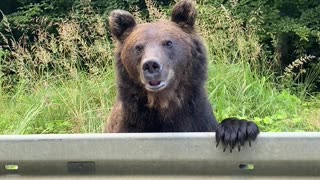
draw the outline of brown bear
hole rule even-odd
[[[215,118],[205,90],[205,84],[207,77],[207,56],[204,44],[195,30],[195,22],[197,14],[194,3],[188,0],[182,0],[176,4],[172,12],[171,21],[162,20],[158,22],[152,23],[137,24],[134,18],[129,12],[121,10],[113,10],[109,18],[109,22],[111,34],[117,39],[117,45],[115,54],[117,75],[117,85],[118,95],[107,124],[105,132],[116,133],[139,132],[216,132],[216,136],[217,146],[221,141],[224,146],[224,150],[229,146],[231,151],[236,145],[240,151],[240,146],[244,145],[245,141],[255,140],[259,132],[257,125],[253,122],[231,118],[225,119],[219,125]]]

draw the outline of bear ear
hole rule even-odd
[[[122,41],[128,36],[131,31],[136,25],[136,23],[134,17],[129,12],[122,10],[116,10],[112,11],[109,17],[109,25],[111,33],[118,41]]]
[[[182,25],[187,25],[192,28],[194,27],[195,22],[197,14],[196,7],[195,9],[195,4],[190,0],[182,0],[176,4],[173,9],[171,17],[171,20],[176,23]]]

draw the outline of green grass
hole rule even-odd
[[[84,74],[80,74],[76,77],[68,80],[62,79],[43,79],[36,82],[31,90],[24,88],[28,86],[24,82],[18,86],[14,93],[7,94],[3,93],[0,96],[0,134],[36,134],[59,133],[100,133],[108,116],[115,98],[115,82],[114,71],[111,69],[99,75],[91,76]],[[302,101],[288,91],[279,91],[271,86],[268,78],[263,78],[252,76],[250,69],[238,63],[234,64],[216,64],[210,63],[209,70],[208,94],[218,119],[234,116],[253,120],[258,123],[262,131],[319,131],[319,116],[320,102],[319,98],[314,97],[311,102]]]
[[[101,133],[115,99],[115,76],[113,64],[113,43],[107,38],[106,27],[101,17],[95,14],[89,14],[82,17],[88,23],[93,25],[81,30],[78,20],[71,18],[60,25],[58,29],[60,37],[53,36],[43,31],[39,31],[37,42],[30,47],[26,47],[7,36],[7,41],[11,43],[9,51],[0,50],[0,70],[5,71],[9,69],[15,73],[13,77],[0,74],[1,79],[0,96],[0,134],[36,134],[59,133]],[[275,82],[276,77],[272,68],[273,61],[267,60],[255,31],[254,27],[243,28],[239,19],[234,18],[227,9],[198,4],[199,16],[198,27],[200,33],[206,44],[210,60],[208,70],[209,75],[207,86],[209,98],[218,119],[234,116],[255,121],[263,131],[320,131],[320,95],[310,95],[308,90],[312,81],[307,84],[300,84],[299,88],[295,88],[292,78],[288,78]],[[317,69],[313,72],[308,72],[312,75],[311,80],[319,75]],[[162,17],[166,16],[157,12],[153,14]],[[87,31],[92,32],[92,37],[87,37]],[[279,85],[279,81],[285,83]]]
[[[320,120],[320,115],[316,121],[316,116],[312,116],[313,110],[317,109],[316,104],[319,106],[319,99],[309,100],[312,102],[313,108],[304,106],[309,101],[300,99],[288,90],[283,90],[279,91],[271,81],[270,77],[262,77],[255,75],[248,66],[244,66],[242,63],[228,64],[229,65],[217,63],[209,66],[209,74],[208,89],[210,101],[214,108],[216,115],[219,120],[229,117],[239,117],[253,120],[258,124],[262,131],[274,131],[278,132],[295,131],[320,131],[320,126],[313,124]],[[307,109],[310,109],[309,113],[305,113]]]
[[[12,94],[8,95],[2,94],[0,105],[0,134],[18,134],[51,133],[95,133],[102,132],[103,125],[107,118],[114,100],[115,95],[114,74],[112,70],[98,76],[89,76],[81,74],[76,78],[68,80],[47,79],[38,81],[29,92],[24,89],[25,85],[21,84],[18,90]]]

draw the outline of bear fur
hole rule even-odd
[[[229,145],[231,150],[237,145],[239,149],[247,141],[255,140],[259,132],[257,125],[253,122],[231,118],[225,119],[219,125],[214,115],[206,93],[205,86],[207,78],[207,56],[204,44],[195,29],[195,22],[197,13],[193,2],[188,0],[182,0],[175,5],[172,12],[171,20],[163,20],[152,23],[137,24],[134,18],[129,12],[121,10],[113,10],[109,18],[110,31],[117,41],[117,45],[115,53],[117,76],[117,97],[109,118],[106,125],[105,132],[114,133],[141,132],[216,132],[217,145],[222,142],[225,148]]]

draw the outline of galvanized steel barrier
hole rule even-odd
[[[231,154],[228,150],[224,153],[222,147],[216,148],[215,133],[141,133],[119,134],[83,134],[53,135],[8,135],[0,136],[0,178],[15,175],[41,175],[45,176],[58,175],[97,176],[123,175],[130,176],[151,176],[173,175],[213,177],[213,176],[244,177],[266,177],[270,176],[297,177],[316,177],[320,179],[320,133],[261,133],[251,147],[246,144],[239,153],[236,149]]]

